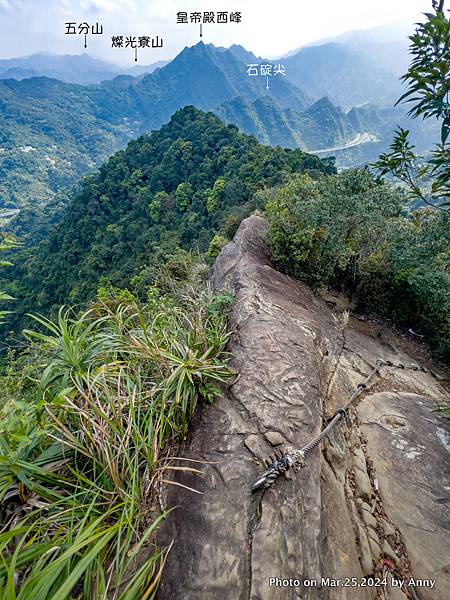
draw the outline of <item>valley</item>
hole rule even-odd
[[[336,151],[338,168],[362,165],[375,159],[387,146],[399,121],[405,120],[404,111],[371,102],[391,102],[389,98],[382,100],[369,92],[378,83],[372,76],[361,79],[358,69],[365,68],[368,75],[370,65],[354,59],[355,49],[340,42],[303,49],[286,59],[286,76],[272,77],[270,92],[266,91],[264,78],[247,76],[247,64],[261,60],[242,46],[234,45],[228,49],[202,43],[183,49],[171,62],[155,65],[154,71],[137,76],[121,75],[86,86],[40,76],[20,80],[0,78],[0,208],[8,210],[20,208],[38,212],[63,192],[69,198],[71,189],[81,176],[92,172],[116,150],[124,148],[130,139],[165,124],[176,109],[189,105],[215,112],[224,122],[235,124],[245,133],[253,135],[262,143],[326,154]],[[342,72],[330,69],[337,45],[346,55],[345,72],[353,78],[347,89],[360,92],[345,102],[337,91]],[[435,129],[431,123],[412,130],[413,140],[420,151],[429,151]],[[83,71],[88,55],[70,58],[47,57],[49,64]],[[394,97],[398,88],[393,82],[392,65],[380,60],[377,73],[385,78],[382,87]],[[29,59],[29,65],[45,66],[45,55]],[[303,73],[305,69],[315,76],[315,88]],[[351,107],[353,102],[364,101],[364,106],[343,110],[340,105]],[[318,53],[328,70],[315,65]],[[94,62],[89,65],[105,75],[102,65]]]

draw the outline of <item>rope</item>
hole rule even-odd
[[[379,371],[382,366],[400,369],[427,372],[427,369],[413,364],[405,365],[401,363],[395,364],[390,361],[386,361],[378,359],[375,366],[363,382],[358,383],[355,389],[348,400],[342,408],[336,411],[329,422],[323,430],[305,446],[297,450],[289,450],[282,456],[276,459],[270,464],[268,469],[259,475],[252,487],[252,493],[261,488],[266,489],[272,485],[280,475],[284,473],[292,467],[301,468],[304,464],[304,459],[305,455],[313,450],[327,436],[342,419],[346,417],[348,409],[353,403],[367,388],[373,378]]]

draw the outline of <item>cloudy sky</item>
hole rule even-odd
[[[430,8],[432,0],[299,0],[174,0],[0,0],[0,58],[21,56],[41,51],[70,54],[77,54],[84,51],[82,37],[64,35],[66,21],[104,24],[104,36],[93,36],[88,42],[88,53],[123,65],[132,62],[132,53],[127,49],[111,49],[111,35],[160,36],[164,41],[164,49],[143,49],[139,61],[146,64],[173,57],[185,46],[199,42],[199,27],[195,25],[176,25],[176,16],[178,11],[238,11],[242,13],[242,23],[204,25],[203,41],[226,46],[237,42],[259,55],[275,57],[315,40],[336,35],[348,30],[368,28],[400,20],[413,23],[420,18],[420,14]]]

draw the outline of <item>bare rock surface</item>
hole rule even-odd
[[[450,586],[450,549],[448,531],[448,501],[449,497],[447,423],[432,410],[447,397],[441,383],[429,373],[385,369],[331,437],[307,456],[305,468],[282,479],[263,494],[250,494],[252,482],[264,467],[263,460],[281,446],[301,447],[320,431],[327,419],[347,400],[355,385],[367,376],[378,358],[406,364],[414,362],[404,351],[352,328],[306,287],[273,269],[266,243],[266,221],[254,215],[242,223],[233,241],[221,251],[210,277],[214,289],[227,289],[235,295],[230,317],[233,332],[229,347],[238,378],[213,405],[199,408],[180,456],[205,462],[203,477],[175,471],[173,481],[196,489],[201,495],[172,484],[165,491],[165,505],[177,507],[162,527],[159,542],[166,545],[175,540],[168,557],[157,600],[292,600],[297,599],[364,600],[377,597],[375,587],[332,587],[321,578],[360,580],[365,576],[411,577],[436,580],[434,589],[415,587],[417,598],[443,600]],[[303,580],[305,585],[270,586],[269,578]],[[397,587],[383,589],[386,598],[408,598]]]
[[[402,533],[412,568],[417,577],[436,579],[436,587],[432,590],[423,589],[420,597],[426,599],[445,598],[449,591],[450,550],[449,469],[449,439],[443,426],[442,418],[431,410],[435,407],[427,394],[383,392],[367,397],[358,406],[361,426],[379,483],[380,494],[386,511]]]

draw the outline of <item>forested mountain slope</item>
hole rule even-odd
[[[177,248],[199,248],[204,252],[217,232],[228,237],[233,234],[240,220],[251,212],[257,204],[256,191],[281,182],[288,174],[295,172],[334,172],[333,164],[298,150],[264,147],[254,138],[241,134],[235,126],[226,126],[212,113],[203,113],[192,106],[177,111],[167,125],[130,143],[126,150],[114,154],[95,176],[86,178],[70,203],[61,222],[47,240],[37,247],[26,250],[15,260],[15,267],[9,270],[9,290],[18,300],[16,317],[11,317],[20,320],[24,312],[30,310],[47,312],[53,305],[87,300],[94,294],[100,281],[110,281],[115,285],[123,285],[138,271],[148,264],[150,270]]]
[[[34,78],[21,81],[10,80],[0,81],[0,208],[46,205],[57,191],[70,188],[83,174],[94,168],[96,162],[106,160],[111,153],[123,146],[134,132],[126,122],[116,124],[94,116],[97,108],[91,94],[91,89],[46,78]]]
[[[245,133],[254,135],[264,143],[291,148],[299,147],[309,150],[316,150],[346,143],[359,133],[358,124],[354,124],[340,108],[333,105],[328,98],[323,98],[311,105],[304,111],[300,112],[290,108],[283,108],[278,105],[267,95],[252,102],[241,97],[236,98],[218,106],[214,111],[218,116],[226,122],[235,124]]]

